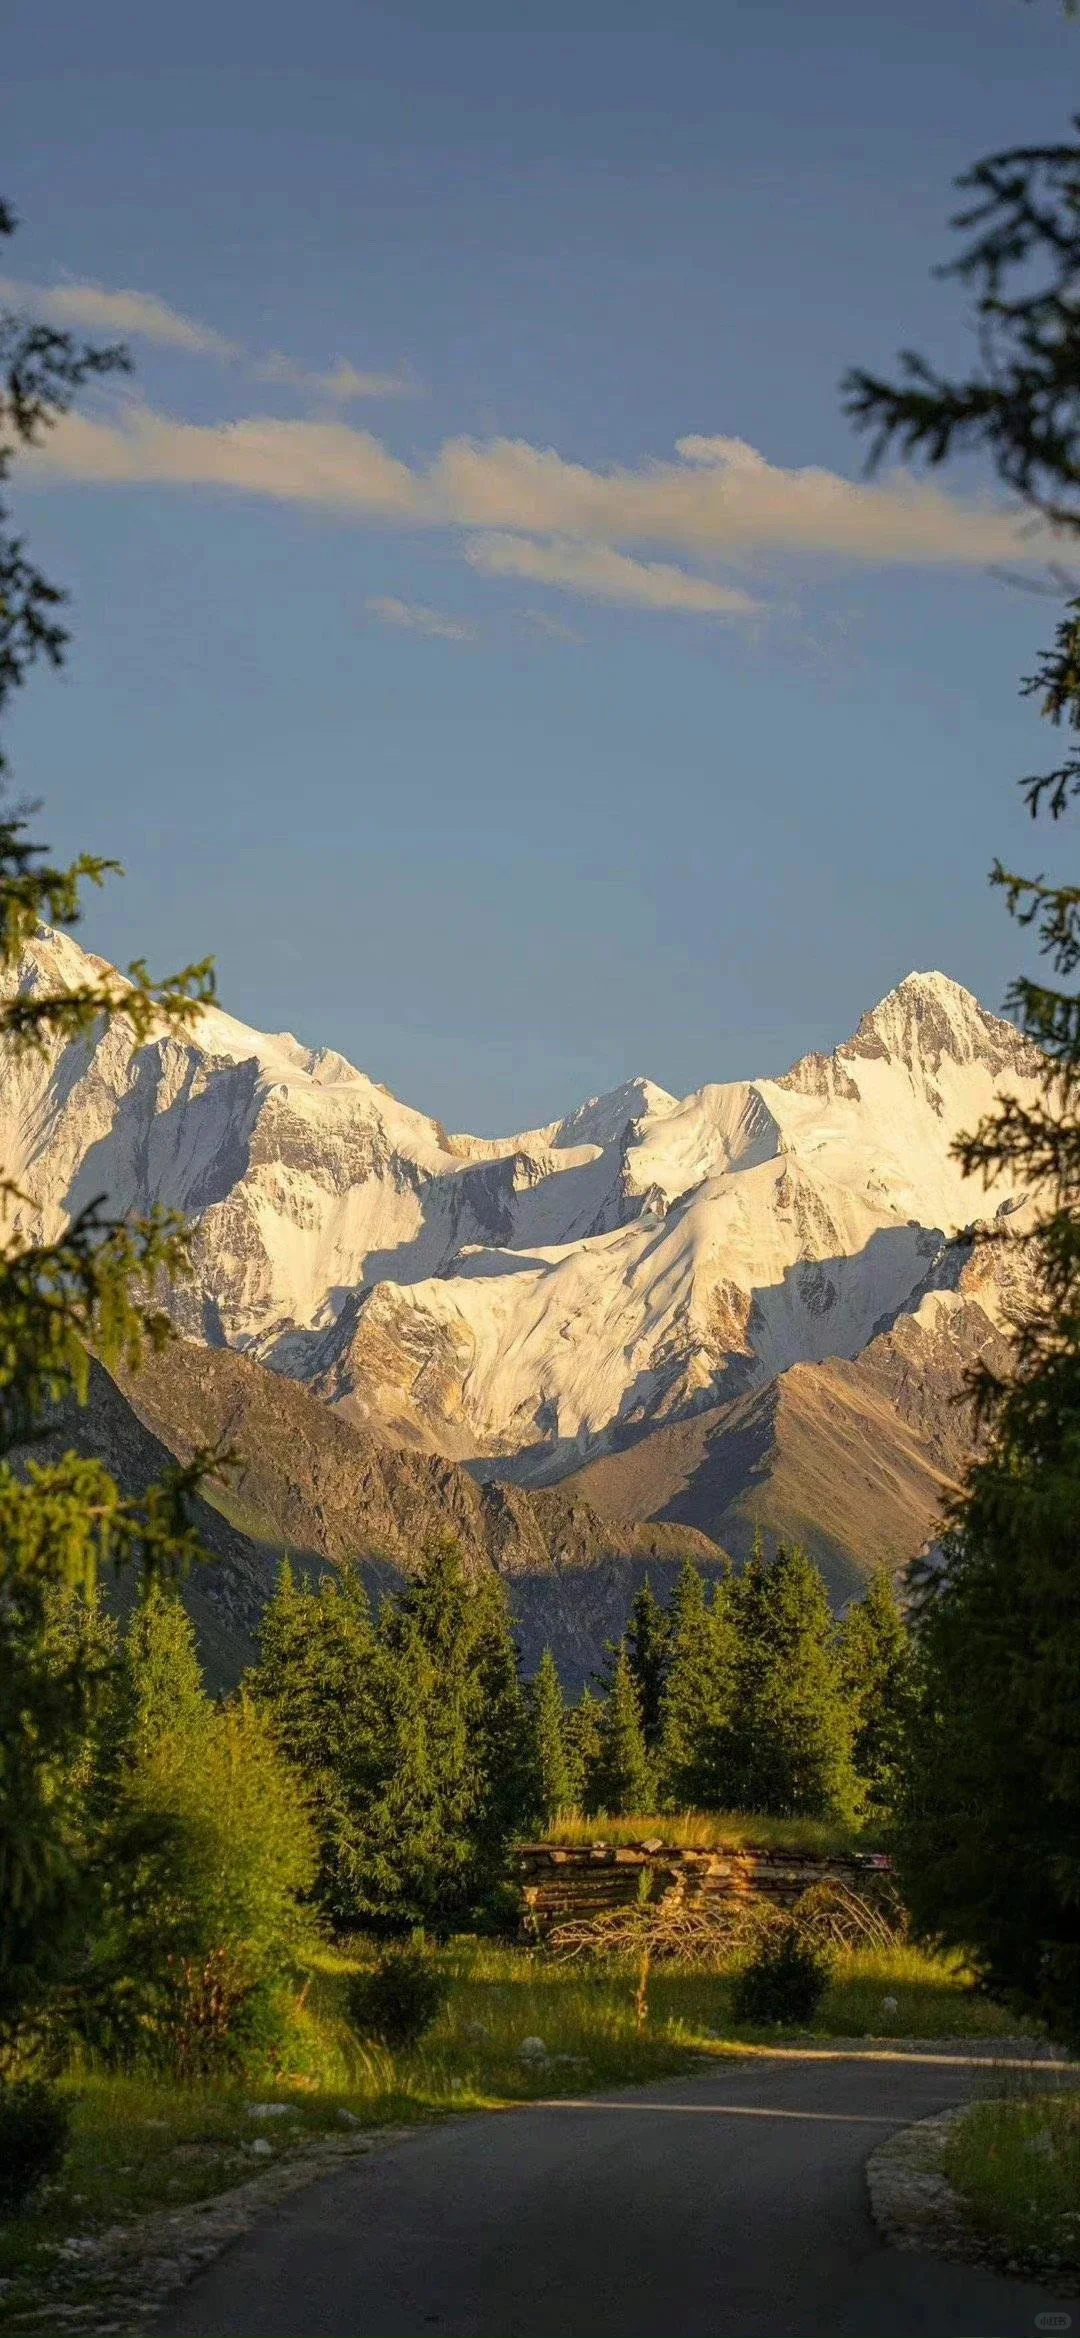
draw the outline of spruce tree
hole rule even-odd
[[[575,1801],[574,1781],[568,1745],[567,1719],[560,1679],[550,1648],[544,1651],[536,1673],[529,1686],[528,1711],[531,1728],[532,1800],[537,1819],[545,1826],[573,1809]]]
[[[835,1630],[821,1573],[800,1546],[781,1544],[770,1564],[759,1547],[733,1586],[733,1608],[738,1631],[730,1750],[732,1799],[738,1809],[780,1816],[849,1816],[858,1800],[851,1760],[852,1719],[841,1678]]]
[[[85,1878],[69,1838],[66,1799],[53,1791],[56,1771],[69,1769],[86,1732],[90,1703],[103,1687],[92,1662],[78,1655],[62,1676],[50,1664],[46,1649],[48,1594],[59,1585],[91,1593],[103,1563],[130,1564],[145,1576],[181,1568],[197,1549],[186,1520],[186,1496],[204,1476],[208,1457],[198,1454],[136,1500],[124,1496],[102,1463],[68,1454],[55,1464],[15,1468],[7,1457],[31,1441],[52,1407],[70,1394],[87,1395],[89,1342],[103,1359],[136,1365],[145,1342],[160,1344],[169,1330],[157,1300],[161,1280],[185,1272],[188,1251],[179,1222],[159,1213],[142,1222],[111,1218],[102,1203],[81,1209],[54,1243],[7,1241],[0,1267],[0,2057],[17,2049],[19,2031],[70,1966],[71,1943],[82,1929]],[[33,840],[17,804],[0,811],[0,967],[10,992],[0,1009],[0,1038],[8,1061],[21,1049],[54,1050],[117,1018],[137,1041],[182,1026],[213,992],[208,965],[192,967],[158,985],[137,962],[123,978],[102,973],[84,985],[18,988],[10,979],[43,918],[67,928],[77,923],[81,886],[100,883],[115,864],[84,854],[64,868]],[[0,484],[8,478],[16,455],[39,441],[88,383],[128,364],[123,350],[80,346],[71,336],[0,309]],[[35,567],[0,502],[0,716],[38,663],[61,665],[69,639],[60,615],[65,595]],[[0,1175],[0,1200],[11,1208],[27,1198]],[[15,217],[0,203],[0,239],[14,232]]]
[[[278,1745],[302,1782],[305,1803],[315,1827],[320,1853],[315,1895],[326,1914],[343,1929],[359,1924],[372,1910],[370,1810],[383,1788],[392,1760],[391,1676],[358,1569],[323,1578],[316,1591],[296,1580],[287,1561],[281,1569],[277,1588],[260,1621],[260,1660],[247,1677],[248,1690],[270,1721]]]
[[[730,1735],[734,1689],[736,1631],[732,1601],[727,1583],[716,1585],[711,1602],[699,1570],[688,1560],[681,1569],[672,1604],[660,1722],[658,1761],[660,1791],[665,1807],[681,1810],[723,1809],[731,1804]]]
[[[660,1735],[663,1694],[669,1655],[670,1621],[667,1611],[656,1598],[647,1575],[632,1604],[626,1635],[627,1654],[638,1690],[646,1748],[651,1753],[655,1750]]]
[[[1042,1055],[1042,1091],[1032,1104],[1010,1095],[956,1145],[962,1166],[989,1184],[1005,1171],[1031,1190],[1035,1230],[1010,1235],[1008,1221],[996,1221],[991,1240],[1021,1242],[1036,1270],[1034,1295],[1012,1314],[1013,1354],[1002,1372],[983,1365],[971,1385],[986,1440],[953,1513],[947,1563],[918,1569],[913,1582],[921,1696],[905,1792],[900,1857],[903,1888],[922,1927],[966,1951],[987,1980],[1073,2037],[1080,2036],[1080,1075],[1080,885],[1011,871],[995,861],[990,877],[1021,926],[1034,932],[1044,968],[1014,983],[1007,1002]],[[873,460],[891,452],[937,467],[956,455],[983,454],[1023,512],[1054,529],[1046,583],[1063,597],[1059,625],[1021,689],[1064,740],[1053,765],[1019,781],[1030,815],[1064,820],[1080,793],[1080,610],[1071,551],[1080,535],[1080,146],[1075,134],[986,156],[958,180],[966,202],[954,222],[965,241],[945,273],[971,295],[973,368],[959,379],[908,353],[894,382],[856,371],[846,381],[849,412],[873,434]]]
[[[599,1710],[598,1751],[588,1781],[588,1810],[611,1817],[648,1813],[654,1794],[654,1784],[644,1740],[639,1694],[625,1646],[618,1647],[608,1693]]]
[[[566,1743],[573,1807],[589,1813],[593,1807],[592,1780],[600,1754],[600,1703],[586,1685],[577,1706],[570,1709],[566,1716]]]
[[[151,1746],[165,1734],[181,1736],[191,1749],[191,1758],[197,1759],[198,1743],[213,1711],[206,1693],[193,1624],[174,1586],[153,1583],[130,1617],[123,1643],[122,1686],[119,1699],[126,1752],[132,1757],[137,1746]]]
[[[881,1569],[870,1581],[863,1599],[849,1607],[839,1634],[840,1677],[850,1707],[853,1728],[852,1759],[855,1773],[871,1811],[888,1811],[892,1806],[902,1771],[913,1700],[912,1642],[888,1573]]]

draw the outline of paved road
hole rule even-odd
[[[398,2146],[301,2192],[198,2279],[157,2327],[166,2338],[1021,2338],[1038,2338],[1038,2314],[1064,2310],[1080,2334],[1080,2307],[1026,2283],[883,2246],[868,2215],[863,2170],[868,2154],[890,2130],[936,2111],[968,2092],[973,2074],[961,2068],[851,2061],[732,2062],[707,2075],[566,2105],[538,2106],[418,2131]]]

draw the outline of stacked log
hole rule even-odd
[[[652,1902],[676,1906],[706,1899],[761,1900],[789,1910],[813,1884],[833,1880],[860,1894],[866,1890],[868,1867],[888,1863],[857,1855],[821,1855],[760,1847],[685,1849],[652,1838],[637,1844],[530,1844],[519,1847],[516,1866],[522,1898],[522,1936],[541,1940],[555,1924],[597,1916],[646,1895]]]

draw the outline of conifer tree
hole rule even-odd
[[[528,1705],[532,1736],[533,1797],[536,1815],[543,1824],[549,1824],[572,1809],[575,1801],[574,1782],[567,1740],[567,1721],[561,1684],[551,1649],[546,1647],[529,1690]]]
[[[731,1734],[736,1638],[733,1604],[727,1584],[717,1584],[711,1603],[703,1579],[691,1561],[683,1563],[671,1608],[665,1678],[661,1705],[658,1762],[661,1795],[666,1806],[676,1809],[720,1809],[731,1805]]]
[[[852,1759],[855,1773],[871,1809],[883,1811],[891,1809],[902,1770],[913,1699],[912,1649],[909,1632],[888,1573],[882,1569],[873,1576],[862,1599],[848,1609],[839,1636],[841,1682],[850,1706],[853,1730]]]
[[[626,1636],[627,1654],[638,1691],[646,1749],[652,1754],[659,1740],[663,1694],[669,1654],[670,1620],[666,1610],[657,1599],[647,1575],[632,1604]]]
[[[1042,1055],[1042,1092],[1033,1103],[1008,1096],[956,1146],[961,1165],[990,1184],[1004,1170],[1031,1188],[1036,1226],[1019,1236],[1037,1270],[1035,1296],[1013,1312],[1013,1353],[1004,1371],[980,1367],[971,1388],[987,1439],[954,1510],[947,1565],[921,1568],[914,1579],[920,1696],[905,1792],[900,1854],[903,1888],[923,1929],[966,1950],[986,1980],[1072,2037],[1080,2037],[1080,1100],[1080,885],[1027,876],[994,862],[991,874],[1013,916],[1035,935],[1045,969],[1015,982],[1007,1002]],[[1064,820],[1080,793],[1080,606],[1073,558],[1080,530],[1080,145],[1075,134],[986,156],[959,180],[966,204],[953,223],[965,242],[944,273],[972,296],[974,364],[965,376],[950,378],[918,355],[903,356],[899,382],[856,371],[847,377],[848,412],[873,434],[873,460],[892,452],[937,467],[958,454],[981,453],[1023,512],[1053,528],[1046,583],[1063,598],[1059,626],[1021,688],[1065,741],[1052,766],[1019,782],[1030,814]],[[996,1222],[992,1240],[1009,1241],[1008,1222]]]
[[[91,1593],[102,1563],[130,1563],[144,1575],[182,1568],[197,1548],[186,1519],[186,1496],[204,1476],[209,1458],[200,1454],[136,1500],[125,1497],[102,1464],[68,1454],[55,1464],[13,1468],[7,1456],[30,1441],[50,1408],[69,1394],[86,1397],[89,1342],[103,1359],[136,1365],[145,1342],[160,1344],[170,1328],[156,1300],[161,1278],[183,1274],[188,1254],[179,1222],[159,1213],[142,1222],[115,1219],[97,1202],[80,1211],[52,1244],[8,1239],[0,1267],[0,2055],[14,2047],[20,2027],[68,1965],[71,1941],[79,1932],[84,1880],[68,1839],[63,1799],[52,1792],[54,1773],[69,1765],[85,1731],[96,1685],[92,1666],[77,1658],[61,1677],[44,1655],[49,1590],[63,1584]],[[99,974],[86,984],[18,989],[0,1007],[0,1037],[7,1058],[22,1048],[51,1049],[115,1018],[137,1039],[183,1025],[213,992],[206,963],[158,985],[139,961],[122,978]],[[2,309],[0,316],[0,484],[8,479],[16,454],[39,441],[87,383],[128,364],[123,350],[82,347],[70,336]],[[101,882],[113,864],[86,854],[63,868],[33,841],[17,805],[0,812],[0,972],[10,976],[43,917],[64,927],[77,924],[81,885]],[[65,597],[34,565],[0,502],[0,715],[38,662],[60,665],[69,639],[59,614]],[[8,1212],[26,1208],[26,1197],[0,1174],[0,1201]],[[0,203],[0,239],[14,232],[15,217]]]
[[[600,1753],[600,1703],[587,1685],[576,1707],[571,1708],[566,1715],[566,1744],[570,1778],[572,1807],[589,1812],[593,1806],[591,1782]]]
[[[625,1647],[620,1645],[613,1666],[610,1689],[600,1708],[598,1753],[588,1780],[588,1809],[611,1817],[648,1812],[654,1791],[651,1769],[646,1751],[638,1690]]]
[[[355,1925],[371,1910],[370,1811],[383,1788],[392,1757],[391,1677],[359,1570],[345,1569],[339,1577],[325,1576],[316,1591],[296,1580],[287,1561],[260,1623],[260,1659],[247,1678],[248,1691],[270,1719],[278,1745],[300,1779],[320,1848],[315,1898],[340,1927]]]
[[[732,1601],[738,1631],[730,1754],[732,1799],[737,1808],[774,1815],[848,1816],[857,1798],[851,1760],[852,1719],[841,1679],[835,1631],[822,1576],[801,1546],[781,1544],[770,1565],[759,1547],[733,1586]]]
[[[166,1734],[183,1737],[195,1760],[201,1735],[213,1711],[205,1690],[193,1624],[174,1586],[152,1583],[132,1614],[124,1638],[120,1704],[126,1753],[132,1759],[137,1748],[151,1746]]]

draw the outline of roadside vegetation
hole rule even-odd
[[[944,2172],[962,2199],[972,2226],[1006,2261],[1044,2276],[1060,2267],[1080,2274],[1080,2092],[1021,2092],[1015,2088],[996,2099],[973,2103],[953,2128],[943,2156]]]

